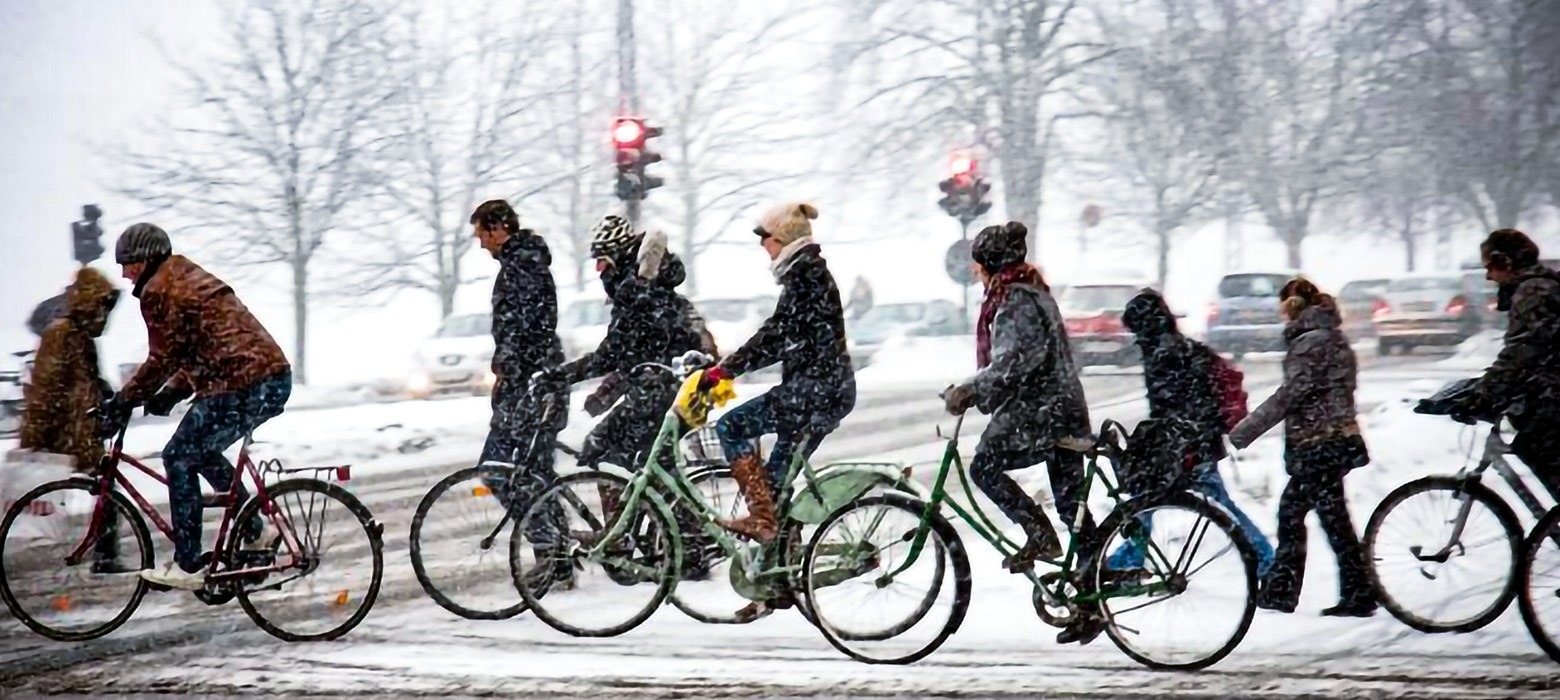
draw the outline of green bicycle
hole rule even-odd
[[[806,601],[797,597],[805,527],[822,522],[832,511],[870,491],[883,488],[916,495],[925,494],[895,463],[840,462],[815,470],[799,452],[791,457],[785,484],[790,484],[776,500],[781,532],[765,546],[738,539],[716,522],[742,513],[709,503],[705,491],[687,475],[683,454],[675,446],[686,429],[699,428],[669,409],[642,467],[633,474],[610,465],[563,474],[534,500],[515,523],[510,540],[511,569],[516,587],[528,608],[548,625],[571,636],[600,637],[620,635],[641,624],[668,599],[687,615],[706,623],[742,624],[757,619],[752,602],[781,608],[793,604],[810,619]],[[680,509],[703,535],[704,549],[699,555],[708,575],[684,576],[687,537],[674,514]],[[649,362],[637,368],[655,368],[694,383],[698,379],[667,366]],[[708,397],[684,384],[707,409]],[[662,465],[662,455],[669,451],[675,469]],[[557,571],[573,570],[566,583]]]
[[[1118,467],[1124,458],[1122,425],[1106,419],[1095,444],[1089,448],[1083,495],[1098,481],[1115,504],[1092,538],[1073,538],[1060,560],[1043,562],[1050,570],[1043,573],[1032,567],[1022,573],[1032,585],[1031,605],[1043,622],[1062,628],[1094,615],[1112,641],[1133,660],[1156,669],[1198,670],[1217,662],[1235,648],[1247,632],[1254,614],[1257,588],[1256,554],[1224,510],[1183,489],[1168,489],[1129,499],[1113,485],[1098,462],[1102,457]],[[886,492],[857,499],[830,515],[815,531],[804,556],[803,588],[817,627],[837,650],[867,663],[911,664],[934,651],[963,624],[970,601],[969,565],[958,531],[942,513],[945,507],[1006,560],[1019,546],[1006,538],[976,502],[958,452],[962,415],[946,444],[929,500]],[[1123,544],[1143,554],[1141,568],[1112,569],[1109,555]],[[968,507],[949,496],[948,479],[957,471]],[[939,580],[951,573],[939,563],[946,553],[952,553],[952,587]],[[1088,508],[1084,498],[1074,516],[1074,533],[1082,526]],[[939,602],[945,604],[935,616],[926,609]],[[933,563],[925,562],[929,542]]]

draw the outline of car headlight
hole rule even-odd
[[[430,376],[427,372],[419,370],[414,372],[408,377],[407,384],[408,391],[415,393],[421,393],[430,390],[432,386],[432,381]]]
[[[490,391],[496,386],[497,380],[496,374],[489,368],[484,370],[482,382],[483,387]]]

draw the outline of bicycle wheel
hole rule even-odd
[[[1244,638],[1254,617],[1258,584],[1255,551],[1228,515],[1219,508],[1191,494],[1177,493],[1125,504],[1110,515],[1100,529],[1099,546],[1091,553],[1090,591],[1094,596],[1108,636],[1119,649],[1139,663],[1154,669],[1195,670],[1208,667],[1227,656]],[[1129,572],[1109,569],[1106,563],[1118,546],[1133,542],[1145,552],[1143,568]]]
[[[956,531],[940,514],[933,513],[925,522],[926,504],[902,494],[886,493],[862,498],[840,508],[822,522],[809,543],[803,562],[803,581],[814,622],[832,646],[853,659],[872,664],[907,664],[928,656],[960,627],[969,607],[971,586],[968,558]],[[909,556],[917,532],[926,530],[926,543],[912,563]],[[954,585],[945,585],[951,573]]]
[[[368,614],[379,594],[383,573],[382,532],[369,510],[353,495],[337,485],[313,479],[285,480],[267,488],[269,515],[260,545],[244,545],[238,537],[230,541],[229,560],[244,568],[276,567],[270,571],[235,582],[238,603],[259,628],[284,641],[323,641],[339,638],[357,626]],[[237,523],[263,512],[259,497],[250,499],[239,511]]]
[[[119,524],[115,540],[120,567],[129,573],[92,573],[95,556],[103,534],[92,535],[83,562],[69,567],[65,559],[90,536],[87,530],[98,499],[99,483],[82,477],[45,483],[24,494],[8,509],[0,523],[0,595],[11,613],[32,631],[55,641],[84,641],[104,636],[124,624],[135,611],[147,590],[147,583],[137,575],[139,570],[153,567],[153,545],[146,525],[140,514],[122,494],[111,492],[105,506],[114,510]]]
[[[1502,615],[1517,593],[1516,574],[1523,534],[1518,519],[1507,504],[1486,486],[1453,477],[1433,476],[1411,481],[1390,492],[1371,516],[1362,539],[1370,575],[1381,602],[1394,617],[1416,630],[1429,633],[1468,632],[1480,629]]]
[[[411,524],[409,544],[411,561],[416,578],[423,589],[440,607],[465,619],[482,620],[509,619],[525,611],[526,605],[514,587],[508,560],[509,523],[506,519],[506,508],[496,491],[509,483],[514,468],[500,465],[483,465],[460,470],[447,476],[432,487],[418,506]]]
[[[654,502],[647,490],[631,512],[622,512],[627,482],[619,476],[601,472],[581,472],[561,477],[527,508],[514,527],[510,542],[510,562],[515,584],[532,612],[550,626],[572,636],[593,637],[617,636],[643,623],[666,600],[677,577],[681,548],[678,531],[668,508]],[[589,554],[615,521],[606,515],[629,518],[627,526],[615,540],[603,543],[598,554]]]
[[[679,501],[672,504],[684,545],[684,558],[680,581],[670,595],[671,603],[690,618],[709,624],[739,624],[748,620],[740,619],[736,613],[751,602],[734,589],[731,579],[733,562],[730,554],[703,533],[701,519],[695,514],[697,506]],[[693,473],[688,479],[697,487],[705,502],[724,518],[734,519],[747,514],[746,504],[735,481],[727,467],[715,467]]]
[[[1540,520],[1528,537],[1524,548],[1519,575],[1522,584],[1519,605],[1523,620],[1532,638],[1552,660],[1560,663],[1560,507],[1556,507]]]

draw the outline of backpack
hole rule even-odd
[[[1220,417],[1227,432],[1232,430],[1250,413],[1247,406],[1248,396],[1244,388],[1244,374],[1239,368],[1206,346],[1198,343],[1198,348],[1207,356],[1210,382],[1214,398],[1218,403]]]

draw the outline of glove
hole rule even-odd
[[[584,402],[584,410],[592,417],[597,417],[610,409],[627,390],[626,382],[621,374],[614,372],[603,379],[597,389],[587,396]]]
[[[168,416],[174,407],[193,395],[193,390],[185,388],[169,388],[165,387],[146,400],[143,406],[145,412],[149,415]]]
[[[698,389],[702,392],[707,392],[723,381],[729,380],[733,378],[730,372],[721,366],[717,366],[705,371],[701,377],[699,382]]]
[[[946,409],[950,415],[961,415],[975,404],[975,391],[973,386],[966,384],[964,385],[950,386],[943,394]]]
[[[661,263],[667,250],[667,235],[661,231],[656,231],[646,235],[641,243],[637,258],[637,276],[641,279],[648,281],[653,280],[657,277]]]
[[[117,395],[104,401],[98,409],[99,425],[99,435],[105,439],[113,437],[125,429],[129,421],[132,410],[132,406],[121,397]]]
[[[539,395],[553,392],[569,386],[565,376],[565,371],[563,367],[559,366],[536,372],[531,375],[529,387],[530,394]]]

